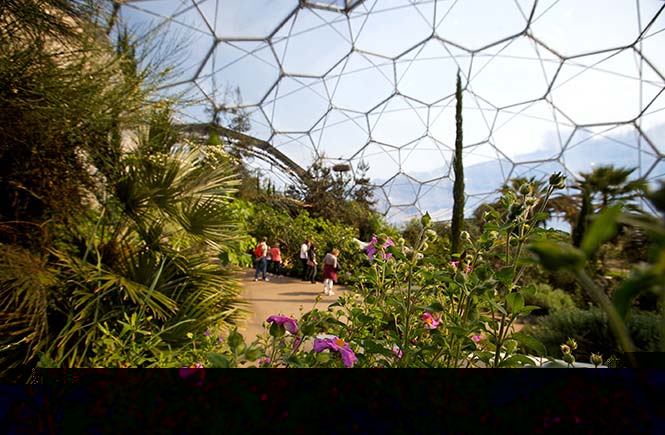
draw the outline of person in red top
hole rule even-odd
[[[337,275],[337,271],[339,267],[338,262],[338,258],[340,251],[337,249],[333,249],[330,253],[326,254],[326,255],[323,261],[324,266],[323,269],[323,285],[324,283],[323,293],[326,295],[332,295],[336,294],[332,291],[333,285],[338,279]]]
[[[271,249],[271,269],[274,276],[279,276],[282,274],[281,257],[281,252],[279,243],[275,243],[275,244]]]

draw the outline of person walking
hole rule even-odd
[[[307,280],[309,270],[308,265],[308,252],[311,242],[309,239],[306,239],[304,243],[301,245],[300,254],[300,259],[302,266],[302,282]]]
[[[331,252],[326,254],[323,261],[323,293],[326,295],[336,295],[333,291],[333,284],[337,283],[338,279],[337,272],[339,268],[338,262],[338,258],[340,251],[337,249],[333,249]]]
[[[265,236],[260,243],[256,246],[255,251],[256,262],[255,265],[256,268],[254,281],[258,281],[259,272],[261,272],[263,281],[270,281],[266,276],[267,270],[267,255],[269,251],[269,248],[267,244],[267,239]]]
[[[310,280],[311,283],[316,283],[317,265],[318,263],[316,257],[316,244],[311,243],[307,252],[307,268],[308,266],[307,272],[306,279]]]
[[[282,271],[281,268],[281,252],[279,243],[275,243],[275,245],[271,249],[271,269],[274,276],[280,276]]]

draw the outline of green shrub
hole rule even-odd
[[[542,308],[540,310],[534,311],[533,314],[547,314],[564,309],[574,309],[576,306],[571,296],[561,289],[553,289],[549,284],[538,283],[531,286],[533,293],[529,293],[525,291],[525,301],[526,305],[534,305]]]
[[[573,309],[563,309],[540,319],[535,326],[526,329],[546,346],[549,355],[556,357],[561,357],[560,345],[570,337],[575,339],[579,345],[575,353],[576,359],[581,362],[588,362],[592,352],[602,354],[606,359],[613,355],[620,356],[622,353],[610,329],[606,314],[598,309],[587,310]],[[638,351],[650,352],[659,350],[660,335],[658,323],[663,321],[660,316],[649,313],[637,313],[629,317],[626,323],[631,337]]]

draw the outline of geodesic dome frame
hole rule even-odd
[[[178,77],[163,90],[201,96],[202,103],[182,114],[183,123],[210,123],[206,108],[216,111],[233,103],[247,112],[251,127],[245,134],[264,144],[264,152],[251,163],[288,183],[279,156],[303,168],[323,154],[331,165],[345,163],[355,170],[361,161],[368,162],[379,210],[394,222],[428,211],[437,219],[449,219],[452,207],[452,158],[455,136],[455,75],[459,69],[464,84],[464,151],[467,212],[489,199],[506,179],[519,176],[542,178],[558,170],[573,178],[601,163],[638,168],[633,175],[654,182],[665,174],[665,2],[654,0],[637,1],[511,0],[496,1],[424,0],[344,0],[312,1],[218,0],[126,1],[121,18],[186,33],[191,40]],[[228,102],[228,87],[238,87],[242,100]]]

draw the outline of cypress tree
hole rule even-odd
[[[456,90],[456,133],[455,150],[453,166],[455,177],[453,189],[453,197],[454,201],[451,228],[451,232],[452,254],[460,253],[460,235],[463,228],[464,218],[464,179],[462,155],[463,134],[462,125],[462,87],[459,69],[457,73]]]

